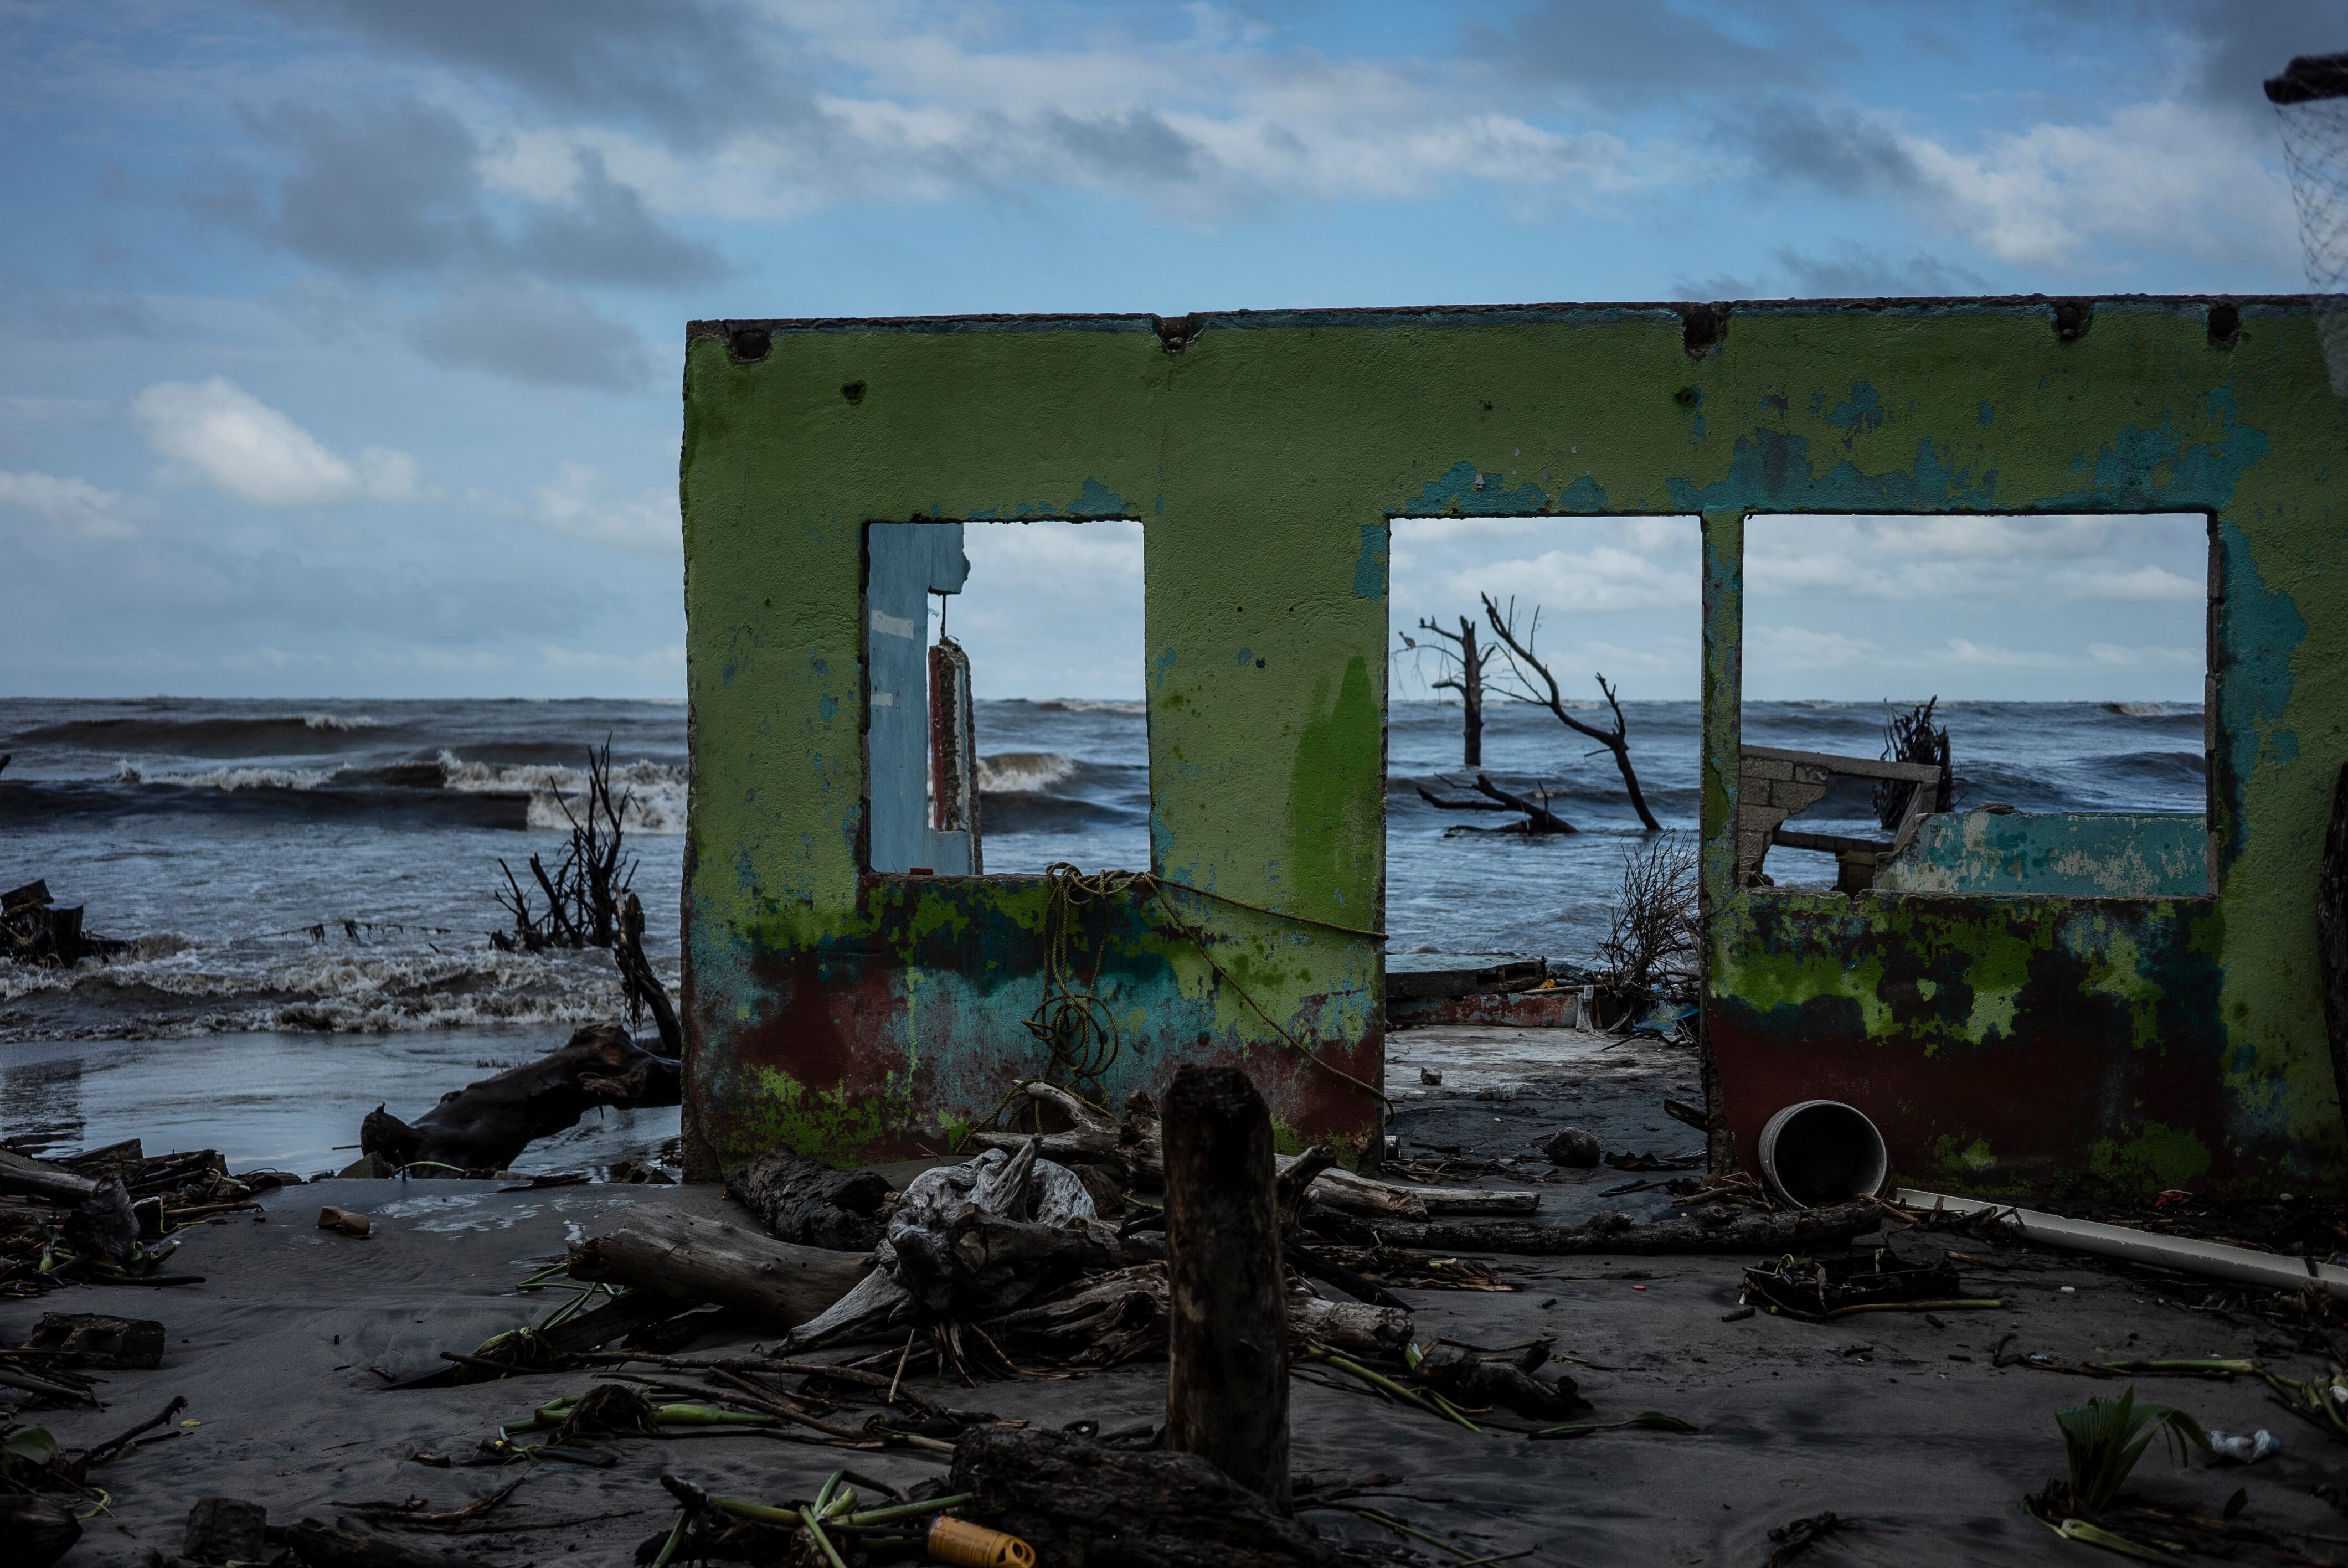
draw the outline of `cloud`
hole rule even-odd
[[[627,286],[671,285],[720,277],[731,269],[714,250],[673,233],[654,219],[637,190],[613,179],[602,155],[591,146],[551,148],[541,138],[536,149],[554,156],[528,183],[512,179],[513,153],[488,154],[472,129],[446,108],[401,98],[336,110],[287,105],[248,118],[253,134],[285,164],[273,179],[250,169],[238,169],[193,198],[197,209],[295,256],[358,277],[454,272],[540,276],[572,282]]]
[[[596,468],[573,461],[564,462],[551,481],[536,488],[530,515],[538,524],[556,533],[598,544],[649,553],[675,553],[682,549],[682,533],[677,492],[674,487],[654,487],[633,497],[620,493]]]
[[[1612,545],[1602,545],[1584,552],[1552,550],[1532,558],[1501,561],[1454,572],[1445,585],[1453,597],[1472,604],[1478,593],[1490,592],[1505,605],[1512,599],[1529,608],[1536,605],[1550,613],[1650,609],[1697,603],[1699,596],[1697,564],[1692,554],[1677,561],[1660,561],[1646,554]]]
[[[1759,43],[1737,36],[1701,16],[1666,4],[1622,5],[1612,0],[1544,0],[1521,13],[1504,28],[1471,21],[1461,27],[1461,52],[1508,80],[1564,88],[1590,103],[1619,108],[1643,108],[1663,99],[1754,90],[1758,86],[1799,87],[1818,80],[1817,56],[1840,52],[1839,42],[1819,18],[1800,5],[1772,7],[1767,21],[1780,36]]]
[[[536,283],[511,284],[478,282],[463,287],[413,323],[409,338],[427,357],[444,366],[479,370],[532,384],[625,392],[643,390],[654,372],[650,346],[633,330],[602,314],[584,300]]]
[[[1822,632],[1806,628],[1783,626],[1748,626],[1744,638],[1746,659],[1776,669],[1835,669],[1882,662],[1883,651],[1877,642],[1833,631]]]
[[[15,511],[75,529],[83,536],[94,538],[124,538],[136,532],[129,518],[135,506],[129,497],[101,488],[77,477],[59,477],[42,473],[0,471],[0,511]]]
[[[327,21],[448,66],[484,75],[551,108],[639,122],[675,139],[698,143],[745,124],[784,125],[806,113],[792,58],[775,29],[761,26],[757,8],[695,0],[644,5],[639,0],[406,0],[389,6],[363,0],[279,0],[280,9]]]
[[[2100,124],[2036,123],[2023,130],[1991,134],[1969,149],[1904,129],[1892,111],[1828,110],[1799,103],[1770,103],[1738,123],[1733,134],[1762,179],[1794,179],[1849,200],[1890,199],[2002,262],[2052,272],[2111,271],[2118,256],[2183,256],[2239,264],[2266,264],[2295,244],[2295,220],[2288,188],[2262,164],[2270,136],[2188,100],[2164,98],[2122,106]]]
[[[286,415],[260,402],[234,383],[217,375],[202,383],[158,383],[143,390],[130,405],[155,451],[238,498],[266,507],[320,507],[361,500],[409,501],[427,497],[417,461],[406,453],[375,446],[362,451],[355,464],[333,452]]]

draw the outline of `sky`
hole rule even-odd
[[[2348,3],[2133,0],[1915,5],[1550,0],[1127,5],[672,0],[0,1],[0,690],[20,694],[678,696],[684,639],[675,482],[683,323],[696,318],[1986,292],[2295,292],[2306,286],[2274,120],[2257,87],[2294,54],[2348,49]],[[1953,672],[1948,695],[2192,697],[2200,684],[2199,522],[2042,519],[1993,528],[1814,518],[1754,525],[1756,694],[1878,697],[1884,683]],[[1693,528],[1678,519],[1397,524],[1395,622],[1455,610],[1480,581],[1544,586],[1544,645],[1647,696],[1694,694]],[[1041,528],[974,545],[968,628],[1000,618],[982,695],[1138,696],[1138,545],[1107,529]],[[1113,578],[1075,606],[1045,569]]]

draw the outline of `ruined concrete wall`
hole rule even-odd
[[[2244,1191],[2299,1186],[2343,1151],[2312,971],[2312,863],[2348,718],[2348,538],[2334,500],[2348,435],[2302,302],[2246,302],[2235,320],[2199,301],[1798,302],[1687,313],[1665,305],[1231,314],[1157,325],[1144,317],[697,325],[688,341],[683,466],[695,774],[685,916],[692,1132],[704,1170],[777,1139],[836,1156],[930,1149],[1043,1064],[1024,1020],[1039,999],[1044,889],[1035,879],[877,879],[862,870],[860,539],[865,522],[1025,517],[1133,517],[1144,525],[1154,861],[1169,883],[1224,894],[1113,903],[1105,986],[1127,1035],[1106,1092],[1161,1082],[1179,1059],[1239,1060],[1259,1075],[1289,1136],[1371,1137],[1379,1057],[1376,943],[1382,900],[1386,519],[1401,514],[1701,514],[1705,618],[1704,900],[1713,918],[1706,1013],[1730,1127],[1746,1154],[1769,1111],[1810,1093],[1853,1099],[1886,1125],[1902,1178],[2013,1185],[2062,1171]],[[2166,900],[1845,897],[1735,886],[1742,533],[1746,512],[2207,511],[2216,514],[2210,897]]]
[[[2090,897],[2198,897],[2209,888],[2209,835],[2203,816],[2171,815],[2084,814],[2049,815],[1976,811],[1934,815],[1924,818],[1913,845],[1881,868],[1874,885],[1879,893],[1956,893]]]

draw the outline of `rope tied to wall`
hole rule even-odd
[[[1095,910],[1148,877],[1144,872],[1106,871],[1087,876],[1071,863],[1058,862],[1047,866],[1044,941],[1043,999],[1025,1024],[1050,1055],[1045,1079],[1096,1102],[1102,1098],[1101,1078],[1121,1053],[1120,1031],[1114,1015],[1097,989],[1107,950],[1107,913],[1094,919]],[[1087,967],[1079,949],[1088,936],[1092,951]]]
[[[1121,1030],[1097,989],[1107,947],[1107,903],[1135,892],[1153,899],[1174,928],[1195,948],[1220,985],[1239,997],[1287,1046],[1318,1068],[1391,1105],[1382,1090],[1322,1058],[1267,1010],[1216,958],[1208,934],[1177,910],[1169,895],[1172,888],[1272,917],[1383,943],[1386,934],[1258,906],[1217,892],[1167,880],[1147,872],[1105,871],[1087,876],[1073,864],[1057,861],[1045,868],[1044,997],[1025,1025],[1051,1055],[1045,1077],[1097,1102],[1105,1098],[1100,1080],[1121,1054]],[[1091,950],[1088,964],[1081,949],[1088,938]]]

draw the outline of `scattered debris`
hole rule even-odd
[[[1824,1512],[1768,1530],[1768,1539],[1777,1544],[1764,1563],[1764,1568],[1782,1568],[1822,1540],[1847,1526],[1832,1510]]]
[[[366,1214],[329,1205],[322,1207],[317,1223],[319,1228],[335,1230],[347,1236],[363,1239],[370,1235],[373,1223]]]
[[[1770,1266],[1745,1270],[1741,1300],[1760,1302],[1771,1312],[1810,1321],[1825,1321],[1860,1312],[1887,1310],[1915,1311],[2000,1307],[2004,1302],[1996,1298],[1967,1298],[1953,1264],[1944,1260],[1916,1264],[1900,1259],[1888,1248],[1878,1248],[1868,1254],[1835,1259],[1787,1256]]]
[[[2230,1434],[2211,1428],[2208,1432],[2209,1447],[2213,1460],[2245,1465],[2257,1463],[2281,1450],[2282,1445],[2271,1431],[2261,1428],[2250,1434]]]
[[[881,1239],[900,1196],[885,1177],[873,1171],[844,1171],[780,1146],[748,1162],[726,1179],[726,1192],[757,1215],[777,1240],[847,1251],[870,1251]]]
[[[1602,1149],[1599,1140],[1587,1131],[1577,1127],[1567,1127],[1542,1142],[1541,1151],[1554,1164],[1570,1167],[1589,1168],[1599,1165],[1602,1155]]]
[[[88,958],[108,958],[130,948],[129,943],[97,936],[83,930],[83,907],[55,907],[45,881],[37,880],[0,894],[0,958],[43,968],[69,968]]]

